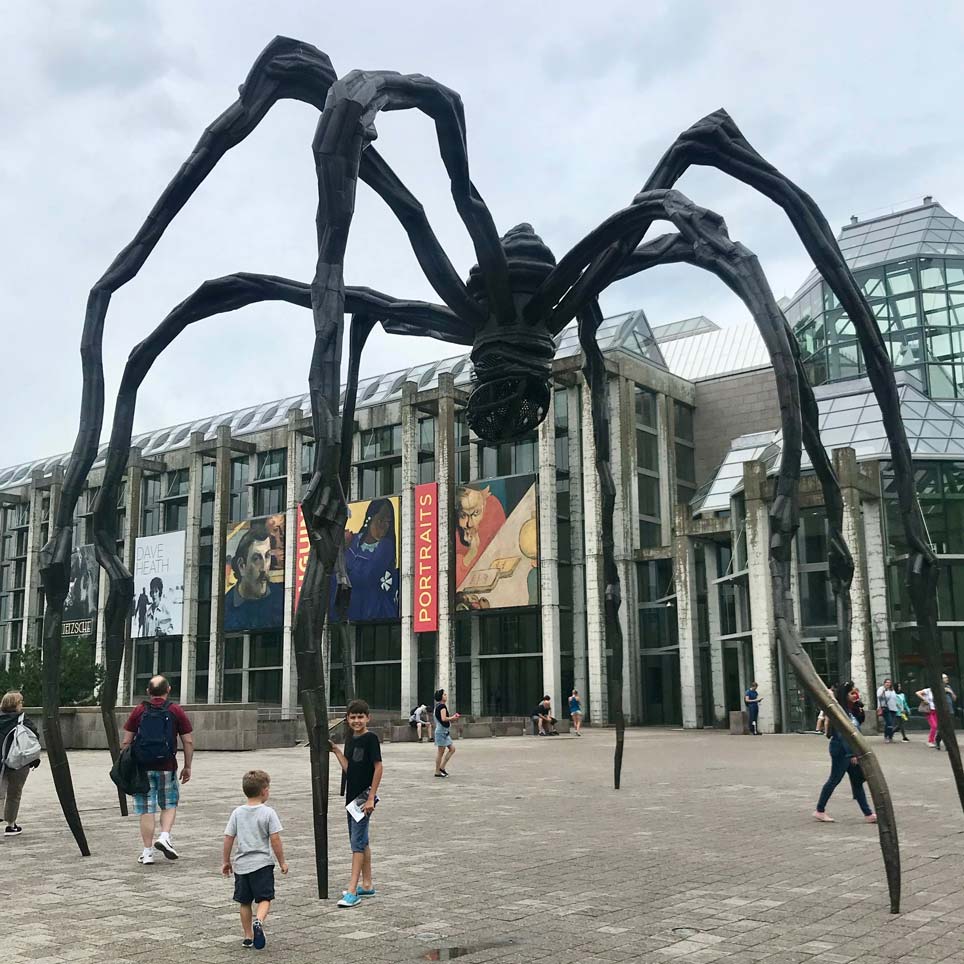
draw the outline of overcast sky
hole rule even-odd
[[[0,65],[0,308],[5,404],[0,405],[0,467],[69,450],[76,434],[80,388],[79,344],[88,290],[136,230],[207,124],[229,104],[259,51],[278,33],[303,39],[327,52],[339,73],[361,68],[426,73],[459,92],[465,105],[472,177],[502,231],[528,220],[559,257],[597,223],[630,201],[675,135],[712,110],[725,106],[757,149],[813,195],[836,229],[853,213],[871,216],[933,196],[964,217],[964,130],[954,106],[962,89],[962,7],[953,3],[698,3],[592,0],[521,3],[398,2],[146,3],[129,0],[11,0],[4,4],[4,56]],[[139,275],[113,298],[104,341],[107,387],[106,428],[126,354],[166,313],[206,279],[245,269],[311,281],[315,255],[314,220],[317,196],[310,147],[317,116],[312,107],[288,102],[277,105],[253,135],[225,157],[168,231]],[[304,391],[311,344],[311,314],[287,306],[255,306],[190,328],[158,362],[142,390],[136,429],[152,429]],[[805,253],[776,207],[721,174],[699,170],[686,175],[679,187],[698,203],[722,213],[732,235],[757,253],[777,294],[792,294],[811,268]],[[377,147],[425,205],[437,233],[464,278],[475,258],[453,206],[430,122],[417,113],[380,115]],[[401,296],[434,299],[399,226],[372,191],[360,184],[346,263],[346,280]],[[718,282],[692,269],[668,268],[616,286],[603,297],[605,314],[642,306],[654,325],[701,313],[724,325],[744,318],[742,307]],[[455,353],[450,346],[377,334],[368,345],[362,374],[378,374]]]

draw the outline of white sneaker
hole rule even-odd
[[[145,848],[142,853],[138,858],[138,863],[145,864],[154,864],[155,862],[152,850]]]
[[[179,856],[173,845],[169,836],[161,835],[154,844],[154,848],[158,850],[169,860],[176,860]]]

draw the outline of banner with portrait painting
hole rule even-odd
[[[183,632],[184,567],[186,534],[183,530],[152,536],[136,538],[132,573],[134,580],[134,594],[131,617],[131,638],[175,636]]]
[[[399,618],[400,558],[400,499],[396,496],[349,503],[350,516],[344,532],[345,548],[345,565],[351,585],[351,595],[347,615],[348,621],[359,622]],[[330,617],[332,621],[340,621],[341,614],[337,612],[336,599],[337,578],[332,575]]]
[[[285,514],[279,513],[232,524],[228,530],[225,551],[225,592],[223,628],[225,632],[259,631],[283,628],[284,622],[285,540]]]
[[[468,483],[456,487],[455,506],[455,611],[470,611],[539,605],[538,508],[536,476],[518,475]]]
[[[62,637],[95,638],[98,607],[100,570],[96,560],[95,547],[91,544],[74,547],[71,554],[69,585],[67,597],[64,605],[62,631]]]

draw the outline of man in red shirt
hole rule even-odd
[[[179,856],[170,839],[179,799],[176,752],[178,735],[184,749],[184,761],[179,780],[186,784],[190,779],[194,746],[191,722],[181,706],[170,701],[170,683],[162,676],[155,676],[150,680],[147,693],[149,699],[134,708],[124,726],[123,748],[133,743],[134,756],[145,770],[149,781],[149,792],[133,796],[135,814],[140,814],[140,829],[144,846],[138,863],[154,864],[154,848],[173,861]],[[161,832],[154,842],[155,816],[159,811]]]

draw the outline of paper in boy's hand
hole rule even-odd
[[[368,798],[368,791],[366,791],[346,805],[346,810],[356,822],[362,821],[368,814],[365,813],[364,806]],[[375,801],[376,806],[379,801],[379,797],[376,794]]]

